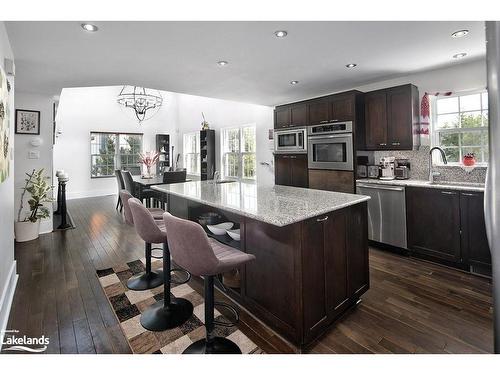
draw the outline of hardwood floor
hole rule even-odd
[[[95,276],[95,270],[134,260],[144,256],[143,243],[131,228],[124,224],[115,210],[115,196],[69,200],[68,205],[77,229],[41,235],[39,240],[23,244],[15,244],[19,280],[7,329],[18,329],[20,333],[35,337],[45,334],[51,340],[48,353],[130,353],[129,348],[111,308]],[[489,280],[433,264],[370,249],[370,289],[363,297],[363,302],[344,316],[330,331],[310,348],[312,353],[484,353],[493,351],[491,285]],[[251,317],[243,313],[241,318],[247,334],[267,352],[285,351],[286,347],[279,338]]]

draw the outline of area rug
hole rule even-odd
[[[140,323],[140,316],[149,306],[163,299],[163,285],[154,289],[143,291],[133,291],[128,289],[126,285],[128,278],[145,270],[145,259],[141,259],[119,266],[96,271],[97,277],[119,321],[123,332],[133,353],[180,354],[193,342],[205,337],[204,316],[204,298],[187,284],[173,285],[170,293],[175,297],[184,298],[190,301],[194,307],[194,312],[191,318],[179,327],[161,332],[147,331]],[[216,326],[214,332],[217,336],[226,337],[237,344],[244,354],[259,354],[263,351],[235,326],[231,327]],[[161,269],[163,261],[152,259],[152,269]],[[215,317],[221,315],[219,311],[215,310]]]

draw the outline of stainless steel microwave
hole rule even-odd
[[[307,143],[306,136],[307,132],[306,128],[294,128],[296,129],[275,130],[274,135],[274,153],[307,153]]]

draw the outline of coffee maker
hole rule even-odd
[[[380,177],[378,177],[382,180],[394,180],[395,178],[395,157],[389,157],[388,156],[380,158]]]

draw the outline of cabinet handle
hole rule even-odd
[[[287,155],[283,155],[282,158],[289,158],[291,157]]]
[[[332,119],[332,120],[329,121],[331,122],[336,122],[340,121],[336,119]]]
[[[379,143],[380,146],[385,146],[388,144],[384,143]]]
[[[458,193],[447,191],[441,191],[442,194],[451,195],[455,195]]]
[[[315,220],[318,222],[323,222],[327,220],[328,218],[328,216],[323,217],[325,218],[319,218]]]
[[[298,157],[296,156],[290,156],[291,159],[295,159]]]
[[[392,142],[392,145],[399,146],[400,144],[400,142]]]
[[[461,194],[467,196],[477,196],[477,194],[471,193],[466,193],[462,192]]]
[[[319,122],[321,124],[330,122],[328,120],[324,120]]]

